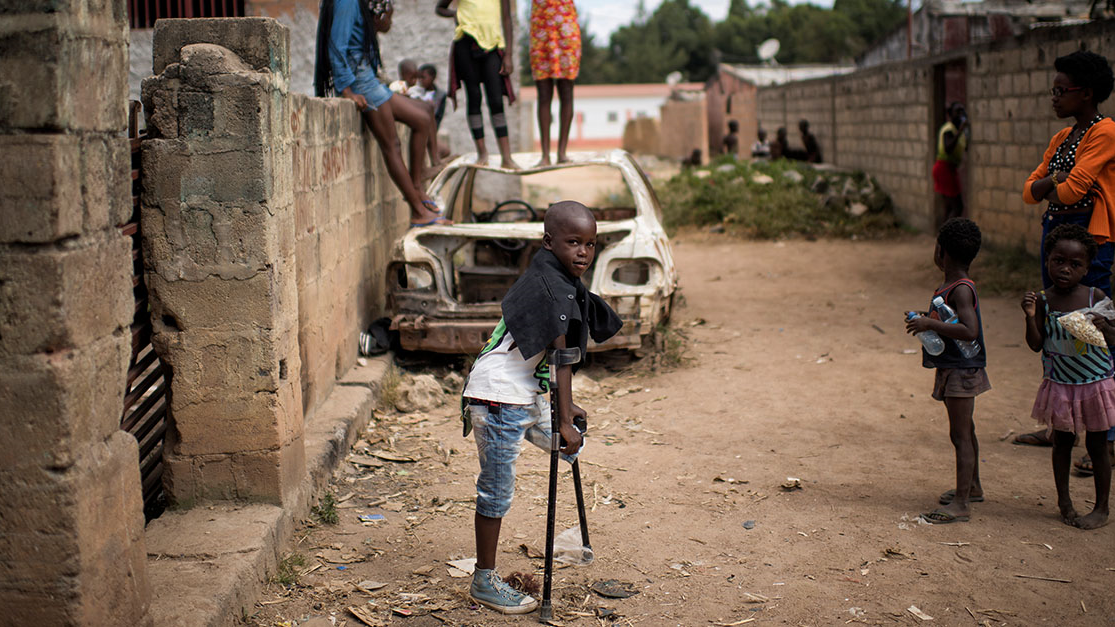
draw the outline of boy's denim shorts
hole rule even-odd
[[[365,60],[357,60],[350,58],[350,62],[355,66],[355,82],[350,86],[353,92],[364,96],[368,104],[368,109],[375,110],[391,99],[392,93],[379,79],[373,67]]]
[[[476,483],[477,492],[476,513],[491,518],[503,518],[509,510],[514,492],[515,466],[524,438],[549,453],[551,438],[551,421],[548,402],[541,398],[539,403],[527,405],[492,403],[469,400],[468,409],[471,417],[481,470]],[[575,457],[562,454],[562,458],[571,463]]]

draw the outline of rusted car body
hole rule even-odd
[[[658,203],[648,178],[626,151],[616,150],[605,153],[571,153],[569,163],[511,171],[485,164],[475,164],[471,155],[457,159],[435,178],[428,191],[441,207],[449,208],[454,224],[411,229],[394,247],[387,273],[387,309],[404,349],[451,353],[477,353],[501,317],[501,299],[542,245],[544,208],[559,200],[572,199],[586,203],[597,217],[598,239],[596,259],[583,278],[589,289],[605,298],[625,322],[621,333],[601,345],[590,343],[589,351],[638,348],[669,316],[678,280],[668,239],[660,223]],[[614,176],[615,186],[592,197],[589,175],[595,180]],[[519,164],[537,162],[538,154],[518,154],[514,157]],[[583,185],[579,173],[586,172]]]

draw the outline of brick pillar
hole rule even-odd
[[[209,499],[239,499],[288,504],[305,475],[294,252],[294,222],[288,82],[288,29],[269,18],[159,20],[154,34],[154,70],[157,75],[143,82],[143,97],[151,138],[143,146],[142,234],[154,329],[153,343],[173,371],[164,481],[172,500],[182,507]]]
[[[116,226],[131,215],[129,147],[126,138],[127,25],[124,0],[0,1],[0,553],[0,623],[16,625],[148,625],[149,595],[137,442],[119,428],[129,356],[132,309],[130,245]]]

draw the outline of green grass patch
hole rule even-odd
[[[788,160],[745,162],[722,156],[705,167],[684,170],[656,188],[662,207],[665,226],[672,230],[685,226],[706,226],[722,224],[726,232],[758,239],[773,239],[798,236],[811,237],[878,237],[894,235],[899,232],[889,197],[872,178],[862,172],[823,172]],[[862,202],[869,210],[858,217],[846,210],[852,202]]]

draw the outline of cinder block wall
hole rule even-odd
[[[14,625],[150,625],[149,602],[137,442],[120,428],[131,340],[132,295],[130,243],[117,227],[131,216],[129,148],[126,137],[126,97],[127,31],[124,0],[71,0],[67,2],[0,2],[0,609],[0,623]]]
[[[1039,249],[1041,205],[1025,205],[1021,198],[1022,185],[1034,167],[1038,165],[1053,133],[1073,122],[1055,119],[1048,97],[1055,57],[1086,48],[1115,60],[1115,23],[1104,21],[1077,26],[1032,31],[1020,37],[972,47],[940,57],[885,65],[839,77],[813,80],[759,89],[758,106],[760,124],[772,131],[782,124],[788,127],[791,144],[797,144],[796,121],[802,117],[809,119],[821,144],[826,162],[847,168],[860,169],[875,176],[893,196],[900,219],[916,228],[932,229],[935,203],[931,178],[936,133],[935,116],[945,102],[934,102],[934,66],[962,58],[967,60],[966,93],[972,136],[966,161],[967,179],[966,200],[972,217],[982,226],[986,243],[1002,246],[1023,246],[1034,254]],[[1112,113],[1111,100],[1100,106],[1101,112]],[[821,125],[821,119],[832,119],[831,130]]]
[[[707,162],[709,157],[708,144],[708,123],[707,108],[703,97],[692,100],[667,100],[660,108],[658,151],[659,156],[671,158],[688,158],[694,149],[700,149],[702,153],[702,161]]]
[[[358,332],[383,313],[385,304],[384,273],[393,243],[408,227],[408,211],[401,196],[388,176],[377,144],[349,101],[341,99],[320,99],[294,94],[291,110],[296,255],[299,308],[299,347],[302,364],[303,405],[307,415],[330,395],[334,381],[356,363]]]

